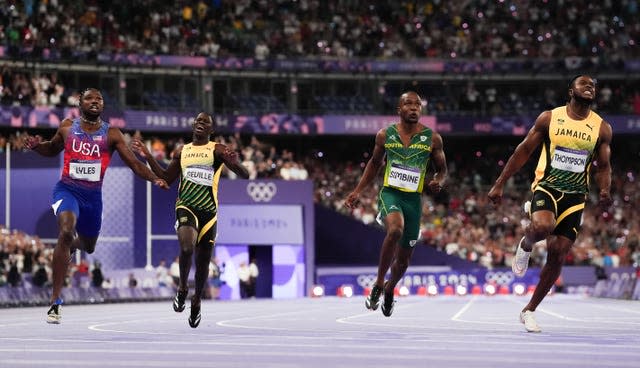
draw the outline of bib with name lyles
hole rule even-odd
[[[108,134],[109,124],[103,120],[99,129],[92,133],[88,133],[81,128],[80,119],[76,118],[72,122],[71,128],[65,142],[63,171],[62,169],[61,180],[65,184],[86,189],[90,189],[101,190],[103,179],[110,162],[111,154],[108,144]]]

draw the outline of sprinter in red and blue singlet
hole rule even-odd
[[[111,158],[111,153],[108,146],[108,136],[109,124],[103,121],[99,123],[100,127],[94,132],[88,132],[82,129],[81,118],[73,119],[64,147],[64,163],[61,178],[54,188],[52,207],[56,215],[69,210],[74,213],[77,219],[76,232],[85,237],[97,237],[101,228],[102,214],[102,194],[101,190],[104,176]],[[92,252],[93,248],[86,250]]]
[[[73,120],[69,119],[64,120],[51,140],[44,142],[40,136],[23,135],[25,147],[45,156],[54,157],[64,150],[64,163],[60,181],[54,186],[52,207],[57,218],[59,234],[53,257],[53,289],[51,297],[51,306],[47,313],[47,322],[56,324],[61,322],[60,306],[62,302],[60,295],[70,259],[69,255],[76,249],[84,250],[88,253],[93,253],[101,227],[102,207],[102,186],[104,175],[109,164],[113,151],[117,150],[123,161],[139,176],[167,190],[168,186],[164,179],[159,179],[149,168],[137,159],[126,143],[122,132],[100,118],[104,108],[103,95],[96,89],[90,88],[81,93],[79,106],[81,117]]]

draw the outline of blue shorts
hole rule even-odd
[[[52,207],[56,216],[65,211],[70,211],[74,213],[76,217],[76,230],[78,234],[88,238],[98,237],[101,228],[102,216],[102,195],[101,191],[91,190],[86,190],[68,185],[58,181],[53,190],[53,198]]]

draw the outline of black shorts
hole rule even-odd
[[[182,206],[178,206],[175,211],[176,213],[176,223],[175,228],[177,229],[182,226],[190,226],[196,229],[198,234],[197,245],[203,242],[214,243],[217,235],[217,212],[203,211]]]
[[[554,213],[556,221],[556,225],[552,233],[554,235],[560,235],[568,238],[574,242],[580,229],[583,209],[584,209],[587,195],[579,193],[565,193],[552,189],[539,186],[534,191],[531,203],[531,213],[541,210],[547,210]]]

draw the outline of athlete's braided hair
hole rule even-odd
[[[100,92],[97,88],[89,87],[81,91],[79,97],[79,101],[82,101],[84,97],[87,92],[92,91]]]

